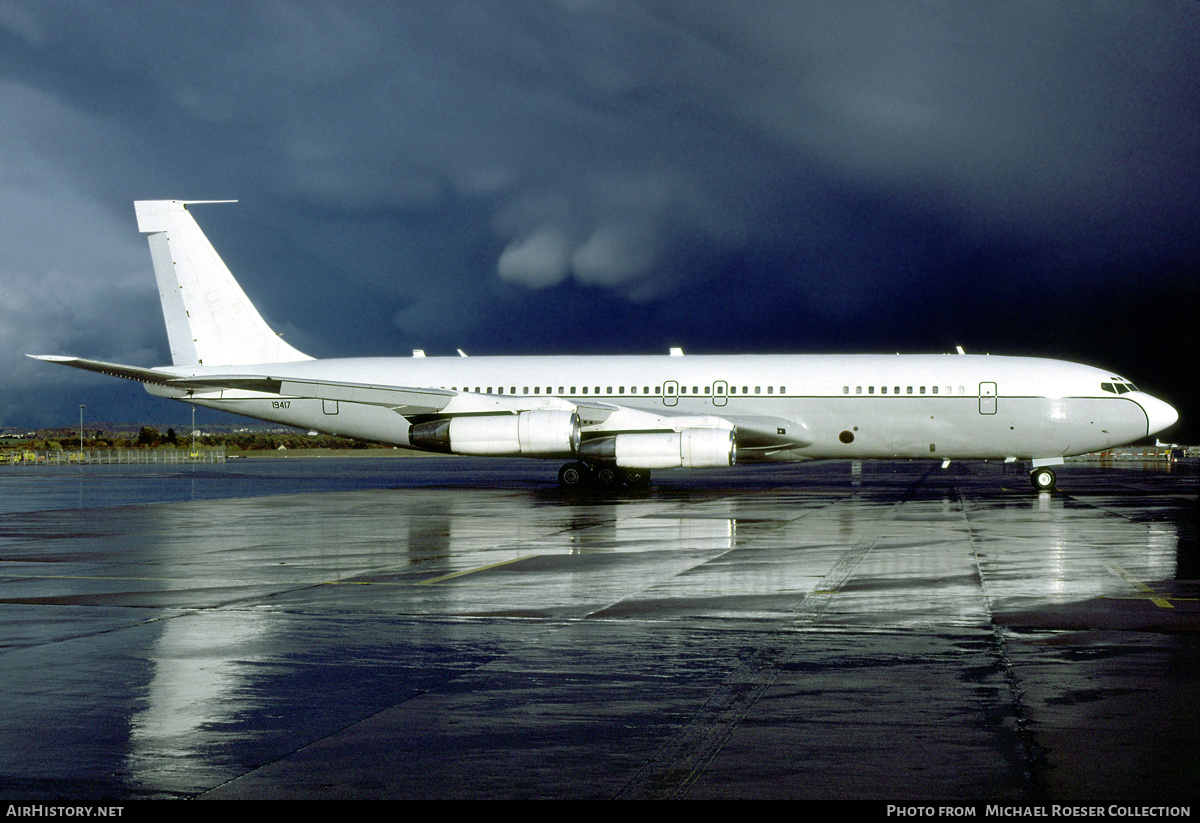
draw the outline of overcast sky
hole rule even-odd
[[[293,345],[315,356],[428,353],[658,353],[675,344],[690,352],[978,352],[1046,355],[1112,369],[1180,407],[1186,424],[1200,415],[1197,397],[1200,227],[1200,2],[726,1],[283,2],[3,0],[0,20],[0,426],[71,423],[83,402],[94,420],[187,421],[187,407],[148,397],[139,386],[27,360],[24,352],[69,354],[141,365],[170,362],[148,249],[135,227],[134,199],[234,199],[238,204],[195,207],[194,215],[264,315]]]

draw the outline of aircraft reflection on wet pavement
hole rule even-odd
[[[15,500],[35,484],[45,505],[0,512],[0,612],[6,711],[0,722],[0,777],[8,797],[511,797],[908,796],[1052,798],[1179,791],[1194,769],[1196,593],[1195,475],[1078,465],[1072,492],[1029,498],[1022,472],[1000,464],[828,463],[678,474],[659,487],[601,498],[563,494],[535,463],[490,464],[469,458],[237,461],[172,487],[188,471],[127,467],[89,484],[90,472],[29,468],[0,477]],[[111,488],[148,478],[162,503],[136,503]]]

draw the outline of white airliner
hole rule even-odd
[[[192,203],[220,201],[142,201],[134,203],[140,232],[148,234],[174,365],[148,368],[44,354],[39,359],[142,382],[151,394],[311,430],[424,450],[462,454],[567,459],[558,476],[562,485],[646,485],[651,470],[814,459],[922,458],[1031,460],[1033,486],[1046,491],[1055,485],[1054,469],[1065,457],[1102,450],[1157,433],[1177,422],[1177,410],[1110,372],[1083,365],[1041,358],[952,355],[861,355],[685,356],[678,349],[661,356],[521,357],[437,357],[314,359],[290,346],[266,325],[186,208]]]

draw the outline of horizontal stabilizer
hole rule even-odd
[[[139,382],[165,386],[175,377],[169,373],[159,370],[65,356],[47,355],[26,355],[32,358],[47,362],[57,363],[110,376],[133,380]]]

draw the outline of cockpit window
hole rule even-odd
[[[1100,385],[1102,391],[1117,394],[1122,394],[1139,391],[1134,385],[1126,381],[1115,380],[1112,382],[1102,382]]]

